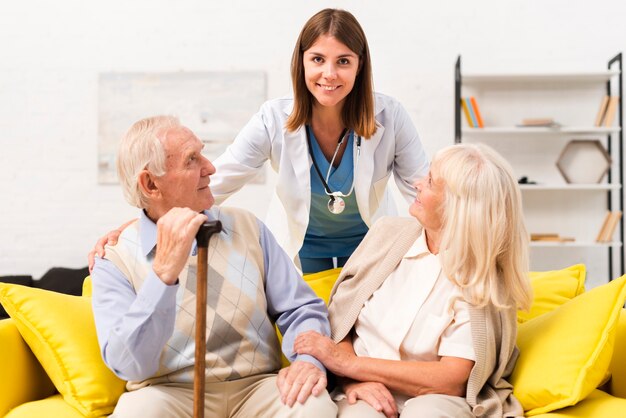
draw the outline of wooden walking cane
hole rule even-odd
[[[208,248],[209,240],[214,233],[219,233],[222,229],[222,225],[220,221],[210,221],[205,223],[200,227],[196,236],[198,250],[197,269],[196,302],[195,352],[194,377],[194,418],[204,418],[205,369],[206,365],[206,315],[207,293]]]

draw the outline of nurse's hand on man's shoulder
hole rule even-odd
[[[99,238],[94,247],[88,254],[88,265],[90,274],[91,274],[95,263],[95,257],[97,256],[103,258],[105,254],[105,245],[116,245],[119,237],[125,228],[132,223],[136,221],[136,219],[132,219],[114,230],[110,231],[103,236]]]
[[[280,370],[277,379],[277,384],[280,394],[282,402],[290,407],[294,405],[296,401],[302,404],[304,404],[310,395],[318,396],[326,389],[327,383],[326,373],[313,364],[305,361],[294,361],[291,365]]]

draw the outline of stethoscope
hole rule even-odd
[[[342,131],[332,158],[325,178],[323,177],[314,157],[312,150],[311,140],[309,131],[309,127],[305,127],[307,139],[308,150],[312,160],[315,170],[323,185],[325,193],[330,197],[327,206],[329,211],[334,214],[341,214],[345,208],[345,202],[343,198],[349,197],[353,192],[355,185],[355,176],[357,171],[360,158],[361,142],[361,136],[357,136],[356,140],[357,148],[357,157],[353,173],[353,181],[349,192],[346,195],[339,191],[332,192],[328,184],[332,167],[338,152],[345,139],[348,129],[346,128]]]

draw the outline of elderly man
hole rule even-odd
[[[118,172],[125,196],[131,204],[143,209],[139,219],[124,230],[115,246],[107,246],[105,257],[97,260],[93,272],[93,307],[99,342],[104,361],[119,376],[128,381],[127,392],[122,395],[114,412],[113,417],[192,417],[193,390],[195,290],[197,262],[195,236],[200,225],[208,219],[220,219],[224,230],[212,238],[209,251],[209,274],[207,312],[206,390],[205,399],[206,415],[213,417],[323,417],[336,415],[336,408],[326,390],[325,368],[314,357],[295,354],[292,348],[295,335],[312,329],[328,336],[329,328],[326,306],[308,287],[267,228],[252,215],[244,210],[212,207],[214,202],[209,183],[215,168],[201,153],[204,144],[174,117],[160,116],[142,120],[134,124],[123,138],[118,157]],[[284,336],[282,348],[292,365],[280,371],[280,348],[273,324],[278,326]]]

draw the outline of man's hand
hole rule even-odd
[[[356,403],[359,399],[364,401],[374,408],[377,411],[382,413],[389,418],[394,418],[398,416],[397,407],[393,396],[384,384],[376,382],[351,382],[344,385],[343,386],[344,393],[347,395],[348,403],[352,405]]]
[[[295,361],[289,366],[280,370],[277,379],[277,384],[281,397],[281,401],[290,407],[294,405],[297,399],[299,403],[304,404],[310,395],[318,396],[325,390],[327,383],[326,374],[313,364],[305,361]]]
[[[173,208],[157,221],[157,248],[152,267],[157,276],[167,285],[171,285],[176,282],[180,273],[184,267],[190,254],[193,242],[201,224],[208,219],[205,215],[186,208]]]
[[[294,351],[298,354],[307,354],[312,356],[324,364],[324,366],[338,376],[344,376],[345,373],[357,358],[355,354],[340,347],[328,337],[322,335],[314,331],[307,331],[298,335],[294,342]]]
[[[91,274],[95,263],[95,259],[96,255],[101,258],[103,258],[105,254],[105,250],[104,248],[106,244],[112,245],[116,244],[120,235],[125,228],[132,223],[135,222],[135,218],[125,223],[118,228],[114,230],[109,232],[99,239],[94,247],[88,254],[88,265],[90,274]]]

